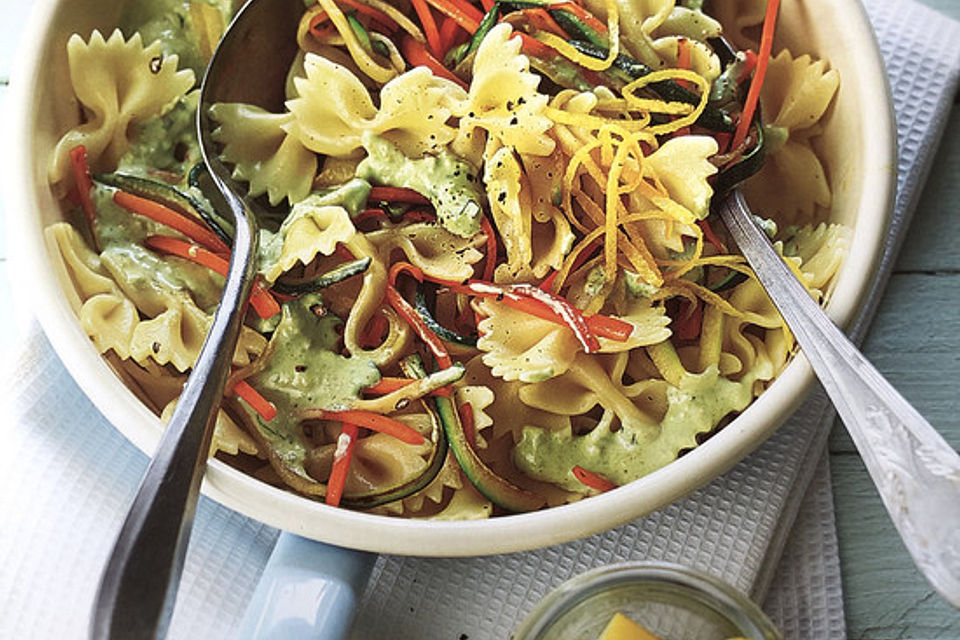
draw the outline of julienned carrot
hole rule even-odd
[[[342,497],[349,468],[359,431],[358,425],[344,421],[335,452],[331,472],[327,484],[327,489],[325,499],[326,504],[333,506],[338,506]]]
[[[475,32],[479,26],[483,16],[477,8],[466,2],[459,0],[427,0],[427,2],[441,13],[454,19],[471,34]]]
[[[772,49],[772,44],[780,0],[767,0],[767,6],[762,31],[760,44],[755,72],[733,140],[731,148],[736,150],[746,138],[759,100],[760,92],[762,88]]]
[[[539,30],[551,33],[561,38],[566,39],[570,37],[554,19],[545,8],[536,7],[535,8],[525,9],[519,12],[526,17],[529,25]]]
[[[403,38],[401,45],[403,55],[412,66],[423,66],[429,68],[434,75],[451,81],[459,85],[465,90],[469,90],[468,84],[455,75],[430,53],[425,46],[408,35]]]
[[[597,33],[603,35],[607,33],[607,27],[605,23],[600,20],[590,12],[580,5],[573,2],[562,2],[549,5],[549,10],[561,10],[566,11],[576,17],[585,25]]]
[[[589,487],[597,490],[601,492],[605,492],[614,489],[617,485],[600,475],[585,469],[577,465],[572,468],[573,474],[580,482]]]
[[[411,427],[397,420],[381,414],[360,410],[349,410],[335,411],[320,409],[310,409],[299,412],[299,416],[305,419],[319,419],[349,423],[395,437],[403,442],[414,445],[421,444],[425,441],[424,436]]]
[[[384,377],[375,384],[365,388],[364,391],[375,395],[385,395],[403,388],[417,381],[413,378]]]
[[[71,149],[69,153],[74,180],[78,196],[93,235],[96,213],[96,209],[90,194],[93,185],[89,169],[87,152],[84,145],[79,145]]]
[[[554,49],[544,44],[535,38],[523,32],[515,31],[511,37],[520,37],[522,42],[521,53],[538,59],[547,61],[555,58],[558,54]]]
[[[429,199],[416,191],[408,188],[388,186],[375,186],[371,188],[368,197],[368,201],[384,202],[405,204],[430,205]]]
[[[443,55],[441,37],[436,23],[430,9],[425,0],[411,0],[411,3],[422,25],[430,52],[434,57],[440,59]]]
[[[265,398],[244,380],[240,380],[233,386],[233,392],[247,403],[263,420],[268,422],[274,419],[277,414],[277,410],[275,406]]]
[[[214,232],[183,214],[157,202],[118,189],[114,194],[113,200],[116,204],[130,212],[141,215],[173,229],[181,233],[202,246],[218,254],[230,254],[230,249]]]
[[[481,4],[485,12],[489,12],[493,7],[496,1],[497,0],[481,0]]]
[[[204,248],[179,239],[160,235],[153,235],[144,239],[144,243],[148,248],[178,256],[202,265],[226,277],[229,269],[229,264],[227,259]],[[270,318],[280,312],[280,307],[276,300],[258,278],[254,282],[251,294],[250,303],[261,318]]]

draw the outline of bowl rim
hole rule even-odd
[[[614,528],[655,510],[707,484],[761,445],[801,403],[815,378],[803,354],[794,357],[767,390],[718,433],[687,454],[643,478],[587,500],[530,513],[508,515],[486,520],[451,522],[403,519],[335,508],[265,484],[219,460],[210,459],[201,489],[207,496],[247,516],[303,536],[345,547],[392,554],[446,557],[483,555],[528,550],[573,540]],[[150,455],[156,448],[163,424],[114,374],[83,331],[52,270],[40,221],[31,158],[14,162],[7,153],[6,187],[11,267],[34,276],[29,284],[13,278],[13,295],[34,311],[47,337],[72,377],[109,422],[139,449]],[[891,220],[896,184],[896,136],[889,89],[879,49],[862,5],[854,0],[837,3],[849,18],[844,30],[857,45],[858,71],[873,82],[860,82],[862,105],[887,105],[871,114],[874,126],[863,142],[863,184],[856,202],[858,224],[848,256],[859,255],[859,261],[847,259],[826,310],[841,327],[850,322],[866,301],[883,249],[883,240]],[[32,149],[34,88],[40,83],[42,54],[53,27],[51,19],[60,0],[38,0],[25,30],[8,94],[8,134],[14,149]],[[874,218],[877,224],[860,224]]]

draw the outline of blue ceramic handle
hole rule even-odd
[[[376,560],[376,555],[327,545],[284,532],[280,536],[249,604],[236,636],[241,639],[272,640],[343,640],[349,634],[358,601]]]

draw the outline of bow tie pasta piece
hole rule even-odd
[[[66,180],[69,172],[69,151],[79,145],[84,145],[94,171],[112,170],[130,145],[129,134],[132,126],[168,111],[194,84],[195,76],[191,70],[177,71],[177,56],[163,57],[160,41],[145,47],[138,33],[126,41],[118,29],[106,41],[99,31],[94,31],[87,44],[76,33],[68,40],[67,51],[71,83],[86,116],[86,121],[69,130],[57,144],[49,171],[49,182],[58,186]]]
[[[320,204],[321,196],[312,195],[296,204],[275,235],[262,230],[261,271],[265,280],[271,283],[298,264],[307,265],[319,254],[326,256],[333,255],[338,243],[349,244],[357,233],[348,213],[342,206]]]
[[[219,450],[229,455],[236,455],[243,453],[250,455],[257,455],[259,451],[256,440],[240,427],[224,410],[220,409],[217,414],[209,452],[209,456],[213,457]],[[160,417],[165,424],[170,422],[178,400],[174,399],[165,406]]]
[[[294,120],[290,114],[273,114],[253,105],[234,103],[221,103],[211,106],[211,116],[219,125],[213,133],[213,138],[224,145],[221,156],[223,160],[234,164],[233,179],[249,182],[249,196],[254,197],[267,193],[271,205],[275,205],[285,198],[292,204],[302,200],[310,191],[313,177],[317,169],[317,157],[285,130]]]
[[[70,283],[65,289],[74,310],[78,313],[81,324],[101,354],[111,350],[123,359],[130,358],[130,344],[134,330],[140,319],[136,307],[122,292],[103,267],[99,257],[89,247],[73,226],[67,223],[57,223],[47,228],[45,232],[48,242],[54,246],[60,259],[56,264],[65,284]]]
[[[474,135],[477,128],[485,130],[489,136],[497,138],[502,146],[514,148],[518,153],[544,156],[553,152],[555,142],[546,134],[554,123],[543,113],[549,97],[536,91],[541,77],[531,72],[528,58],[520,53],[522,42],[519,37],[512,37],[511,25],[501,24],[491,30],[477,50],[473,66],[473,76],[468,97],[456,115],[460,116],[460,136]]]
[[[716,140],[708,136],[695,136],[691,135],[670,139],[646,159],[646,163],[666,189],[672,199],[690,211],[698,220],[708,216],[713,190],[707,179],[717,172],[717,168],[709,162],[709,158],[717,153],[718,147]]]
[[[775,216],[782,222],[791,223],[811,221],[818,207],[830,207],[831,194],[824,169],[813,148],[812,141],[820,132],[818,124],[837,91],[839,84],[839,75],[836,70],[827,70],[825,61],[814,61],[806,55],[795,58],[785,49],[770,61],[761,97],[762,111],[770,124],[764,128],[767,139],[766,161],[760,172],[746,183],[744,190],[751,203],[766,215]]]
[[[757,41],[753,36],[753,31],[748,31],[751,27],[755,27],[763,22],[768,0],[711,0],[710,7],[711,15],[718,21],[725,26],[725,35],[737,49],[757,48]]]
[[[508,381],[538,382],[548,380],[565,372],[580,349],[580,345],[572,331],[555,323],[534,317],[487,298],[476,302],[479,312],[486,317],[478,324],[479,338],[477,346],[484,353],[482,357],[483,363],[490,368],[493,375]]]
[[[474,273],[473,265],[483,258],[483,254],[477,248],[483,244],[483,237],[462,238],[447,231],[438,225],[430,223],[416,223],[407,225],[386,228],[366,234],[366,238],[374,245],[385,264],[394,252],[398,250],[404,254],[406,261],[421,269],[425,275],[442,280],[461,281],[470,278]]]
[[[418,157],[426,152],[440,150],[454,138],[456,130],[447,124],[455,107],[465,101],[466,93],[453,82],[434,76],[428,69],[421,67],[410,70],[387,83],[380,91],[380,109],[375,106],[368,91],[352,72],[339,64],[314,54],[307,54],[304,64],[305,75],[294,80],[298,96],[286,103],[295,120],[286,128],[313,152],[334,156],[347,156],[361,150],[364,132],[381,135],[398,145],[407,157]]]

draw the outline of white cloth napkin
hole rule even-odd
[[[816,394],[773,438],[740,465],[694,495],[618,529],[580,541],[527,553],[469,559],[380,558],[362,602],[355,638],[506,638],[537,599],[568,577],[599,564],[634,558],[658,558],[678,561],[707,570],[762,599],[785,545],[786,551],[765,605],[790,638],[843,638],[844,630],[830,486],[822,451],[831,416],[826,400]],[[147,460],[103,419],[68,375],[35,324],[30,326],[7,366],[0,451],[0,638],[84,638],[90,609],[103,565]],[[897,222],[886,270],[902,235],[955,89],[960,61],[960,26],[908,0],[872,0],[867,4],[886,56],[897,108],[901,150]],[[202,498],[170,633],[171,638],[230,638],[278,533],[273,529]]]

